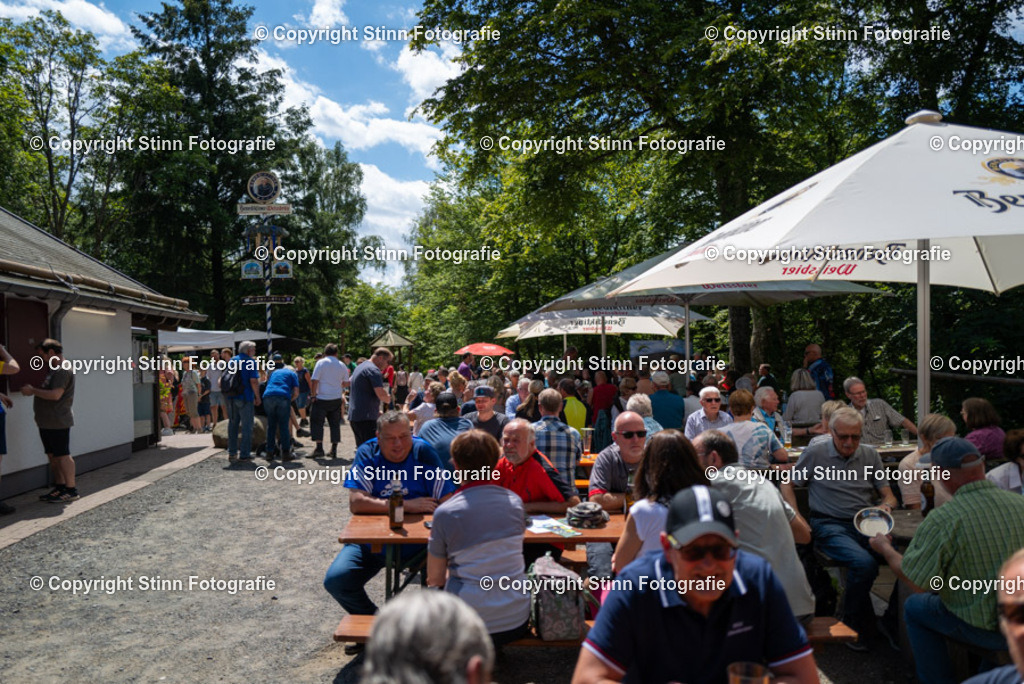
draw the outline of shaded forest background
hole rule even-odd
[[[413,359],[424,367],[453,361],[452,351],[470,341],[491,341],[498,329],[561,294],[703,235],[780,191],[900,130],[905,117],[921,108],[939,110],[949,122],[1024,132],[1024,18],[1019,1],[745,2],[727,2],[426,0],[417,20],[423,25],[468,30],[489,26],[501,32],[501,40],[462,45],[462,72],[420,105],[420,112],[444,131],[436,152],[443,164],[421,215],[409,229],[408,243],[454,250],[488,245],[502,253],[501,261],[455,264],[433,261],[409,263],[401,286],[376,285],[354,262],[305,266],[275,292],[296,294],[296,305],[275,307],[275,330],[319,344],[344,336],[344,346],[359,356],[382,330],[392,328],[417,342]],[[326,148],[314,138],[308,111],[283,108],[280,73],[257,69],[250,9],[229,0],[176,0],[138,19],[136,51],[109,60],[101,55],[96,38],[49,11],[22,23],[0,20],[0,205],[161,292],[189,300],[213,328],[262,328],[262,308],[235,305],[251,288],[238,279],[247,221],[234,213],[252,171],[277,171],[295,214],[277,219],[303,247],[361,249],[380,240],[357,232],[367,204],[360,192],[361,174],[340,143]],[[784,383],[808,342],[820,342],[840,377],[857,373],[873,392],[898,405],[897,381],[890,368],[915,368],[914,287],[873,283],[891,296],[830,298],[759,309],[707,309],[715,320],[694,326],[695,347],[728,359],[742,371],[770,361]],[[983,358],[1017,355],[1024,347],[1024,290],[1001,295],[936,286],[933,290],[933,354]],[[939,42],[770,42],[708,41],[704,29],[731,25],[752,29],[865,25],[949,29],[952,39]],[[134,137],[248,139],[263,135],[278,143],[273,151],[239,154],[201,152],[77,154],[32,148],[33,136],[70,141]],[[712,135],[726,142],[725,153],[595,152],[527,154],[480,148],[480,138],[520,138],[697,139]],[[995,397],[1009,423],[1020,421],[1005,408],[1019,406],[1024,392],[978,384],[936,386],[938,408],[953,417],[965,395]],[[519,344],[523,356],[559,355],[560,338]],[[584,355],[598,353],[598,337],[572,339]],[[611,339],[609,353],[625,357],[627,341]]]

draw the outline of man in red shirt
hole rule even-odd
[[[527,420],[515,419],[506,424],[503,431],[502,448],[503,455],[497,464],[496,469],[500,475],[499,485],[514,492],[523,500],[525,512],[529,514],[546,514],[554,516],[563,516],[568,508],[579,503],[580,499],[574,489],[574,483],[566,482],[547,458],[536,449],[533,426]],[[527,568],[532,561],[550,551],[555,558],[561,557],[562,548],[544,544],[524,545],[524,557]]]
[[[548,459],[536,449],[534,428],[528,421],[517,419],[509,422],[504,428],[502,442],[503,455],[496,466],[500,476],[499,485],[518,494],[524,503],[526,513],[561,515],[570,507],[577,504],[580,500],[569,483],[559,475],[558,471]]]

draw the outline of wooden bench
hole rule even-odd
[[[578,573],[585,576],[588,568],[586,550],[585,546],[580,546],[575,549],[569,550],[564,550],[558,562],[565,567]]]
[[[830,617],[814,617],[807,629],[809,641],[813,644],[856,642],[859,634],[838,620]],[[334,634],[334,641],[346,643],[367,643],[375,616],[357,615],[347,615],[341,621]],[[512,647],[578,647],[583,640],[544,641],[533,635],[507,644]],[[587,620],[587,630],[593,627],[594,621]]]
[[[357,615],[347,615],[341,621],[334,634],[334,641],[348,643],[367,643],[375,616]],[[544,641],[531,634],[531,635],[507,644],[508,647],[553,647],[558,648],[579,647],[583,638],[576,640]],[[594,621],[588,620],[586,624],[587,632],[593,625]]]

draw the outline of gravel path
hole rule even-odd
[[[0,549],[0,641],[4,646],[0,666],[0,683],[67,681],[98,682],[356,682],[361,659],[349,659],[330,638],[343,612],[321,587],[323,573],[339,548],[336,539],[349,517],[344,489],[324,479],[313,484],[256,479],[256,469],[263,461],[230,467],[223,450],[143,488]],[[850,684],[866,681],[904,684],[909,674],[899,655],[875,644],[869,654],[856,654],[836,645],[817,653],[823,681]],[[510,650],[500,658],[494,677],[500,683],[569,681],[577,652],[557,649]],[[31,589],[33,577],[56,581],[131,579],[133,588],[76,595],[69,589]],[[240,590],[236,593],[189,588],[190,575],[200,582],[211,578],[272,581],[275,587]],[[187,454],[209,446],[209,437],[169,437],[158,453]],[[305,459],[284,466],[292,471],[340,471],[348,459],[321,462]],[[83,475],[80,487],[84,494],[96,492],[104,474]],[[370,596],[380,604],[383,600],[383,574],[370,583]],[[340,454],[351,454],[354,443],[346,425]],[[153,588],[156,580],[181,582],[181,588]],[[40,503],[24,509],[27,515],[46,515]]]

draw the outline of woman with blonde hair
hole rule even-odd
[[[924,471],[924,466],[918,464],[926,454],[930,462],[930,452],[935,443],[943,438],[956,435],[956,427],[952,420],[940,414],[929,414],[920,422],[918,435],[921,446],[903,458],[898,467],[901,475],[899,485],[904,508],[921,509],[921,476]],[[932,469],[931,480],[935,487],[935,502],[936,508],[952,498]],[[917,476],[906,475],[907,471],[913,471]]]

